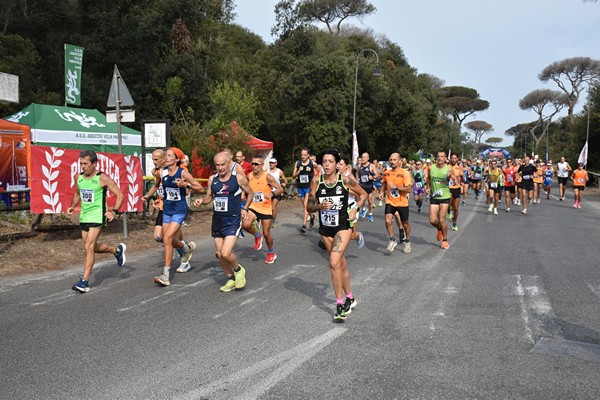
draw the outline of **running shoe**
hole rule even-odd
[[[441,229],[438,229],[437,232],[437,241],[441,241],[443,237],[443,233]]]
[[[232,276],[227,280],[226,284],[218,289],[222,292],[227,292],[232,291],[235,287],[235,281]]]
[[[259,233],[259,236],[257,237],[255,237],[254,248],[254,250],[258,251],[259,250],[263,247],[262,246],[263,235]]]
[[[347,297],[344,304],[344,310],[346,314],[347,315],[351,314],[353,308],[356,307],[357,303],[356,299],[354,298],[351,299]]]
[[[360,213],[359,217],[360,219],[364,219],[366,215],[367,211],[368,210],[364,207],[363,207]]]
[[[117,261],[118,268],[119,267],[123,267],[126,261],[126,251],[127,247],[124,243],[120,243],[116,248],[116,251],[114,255]]]
[[[458,231],[458,227],[457,225],[453,223],[452,230],[453,231]]]
[[[189,271],[191,267],[191,264],[188,262],[181,262],[180,266],[176,269],[176,272],[180,273],[184,273]]]
[[[509,212],[510,212],[511,208],[510,210],[510,207],[506,207],[508,208],[504,211]]]
[[[447,219],[451,219],[453,218],[453,214],[452,211],[449,211],[447,214]]]
[[[527,214],[527,209],[523,209],[522,212],[522,214]]]
[[[421,214],[422,211],[420,207],[418,209],[418,214]]]
[[[357,238],[357,243],[358,249],[362,249],[365,245],[365,241],[362,232],[358,232],[359,236],[358,240]]]
[[[378,206],[381,207],[383,206],[383,203],[381,199],[380,199],[378,203]]]
[[[411,246],[410,242],[405,241],[404,244],[403,249],[403,253],[407,254],[411,252]]]
[[[162,274],[154,278],[154,282],[161,285],[165,286],[169,286],[170,285],[169,274],[163,272]]]
[[[345,322],[346,318],[345,305],[343,304],[337,304],[336,311],[333,317],[334,322],[341,322],[341,323]]]
[[[184,251],[184,253],[182,257],[181,256],[181,261],[186,263],[189,262],[192,256],[192,255],[196,248],[196,246],[195,242],[190,242],[188,245],[189,249],[188,251]]]
[[[369,222],[373,222],[374,218],[373,220],[373,215],[371,214],[369,214],[368,219]]]
[[[246,285],[245,273],[245,269],[239,264],[238,265],[239,269],[238,271],[234,271],[235,283],[235,288],[236,290],[241,289]]]
[[[271,225],[271,228],[276,228],[277,226],[277,224],[274,218]]]
[[[493,204],[490,204],[488,208],[488,211],[491,212],[493,211]]]
[[[574,203],[573,208],[577,208],[577,203]]]
[[[311,215],[310,218],[310,226],[311,228],[314,227],[315,219],[315,215]]]
[[[497,208],[494,208],[493,211],[494,215],[498,215],[498,211]]]
[[[273,252],[268,252],[265,261],[266,264],[272,264],[277,259],[277,255]]]
[[[387,250],[391,252],[394,251],[394,250],[398,243],[395,237],[394,237],[390,239],[387,246]]]
[[[466,204],[465,200],[462,200],[461,205],[464,205],[462,206],[466,205]]]
[[[85,293],[89,292],[90,289],[88,280],[83,280],[85,279],[80,278],[80,280],[72,286],[72,289],[75,291],[82,292],[80,293]]]
[[[447,249],[449,248],[449,244],[448,241],[442,241],[441,248],[443,249]]]
[[[306,225],[302,225],[299,229],[300,233],[306,233]]]
[[[581,207],[580,203],[577,203],[577,208],[580,209],[581,209]]]
[[[318,243],[318,247],[323,250],[327,250],[327,248],[325,244],[321,239]]]

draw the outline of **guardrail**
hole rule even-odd
[[[592,175],[590,176],[594,179],[589,179],[592,181],[591,183],[595,184],[596,187],[600,188],[600,173],[596,173],[594,172],[588,171],[588,175]]]

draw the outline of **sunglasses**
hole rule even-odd
[[[253,165],[251,166],[256,166],[260,165],[260,163],[254,162],[250,163]]]

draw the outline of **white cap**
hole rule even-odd
[[[276,158],[271,158],[269,161],[269,163],[277,163],[277,162]]]

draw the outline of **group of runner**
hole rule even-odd
[[[469,189],[474,189],[476,200],[483,190],[490,211],[497,215],[501,194],[505,193],[506,211],[510,212],[510,204],[522,204],[522,213],[526,215],[528,203],[539,203],[541,188],[550,197],[553,176],[558,175],[560,201],[564,200],[566,183],[571,172],[575,193],[574,208],[581,208],[581,198],[588,176],[582,163],[574,172],[562,156],[555,169],[550,161],[544,167],[539,160],[532,162],[529,157],[515,160],[508,159],[503,166],[498,160],[459,160],[455,153],[448,159],[445,152],[438,152],[433,163],[429,160],[408,161],[397,153],[392,153],[386,162],[370,162],[369,153],[362,154],[354,171],[350,160],[334,148],[323,151],[319,158],[310,155],[308,149],[302,149],[299,160],[295,163],[292,178],[296,180],[302,211],[301,232],[306,233],[308,222],[312,228],[318,218],[322,246],[329,252],[329,267],[336,300],[334,321],[344,322],[357,303],[352,290],[345,252],[350,241],[355,239],[359,248],[365,246],[364,235],[356,230],[359,218],[373,223],[373,208],[385,202],[385,227],[389,237],[387,250],[392,252],[399,243],[403,243],[403,253],[411,253],[409,210],[409,198],[412,193],[419,214],[425,198],[429,201],[429,222],[436,230],[436,238],[442,249],[449,249],[447,217],[452,220],[452,230],[458,230],[459,205],[466,203]],[[232,250],[243,229],[254,237],[254,250],[261,250],[264,240],[267,246],[266,264],[273,264],[277,258],[271,229],[275,224],[278,202],[288,180],[274,158],[269,159],[267,168],[263,156],[254,156],[251,163],[246,162],[243,153],[238,152],[235,162],[231,150],[225,149],[214,157],[215,174],[210,175],[206,189],[182,166],[185,156],[178,147],[165,150],[156,150],[152,153],[154,185],[142,199],[147,200],[157,193],[153,206],[159,211],[152,237],[164,247],[164,267],[154,282],[162,286],[170,285],[171,268],[174,250],[182,260],[176,271],[183,273],[190,269],[190,260],[196,248],[196,243],[184,241],[181,227],[189,210],[189,191],[205,194],[193,202],[196,207],[212,203],[213,213],[211,231],[218,260],[226,276],[225,283],[219,290],[225,293],[246,286],[246,273]],[[69,213],[81,202],[80,220],[86,257],[83,276],[72,288],[78,292],[87,292],[94,261],[94,253],[113,253],[119,266],[125,265],[125,243],[113,247],[97,243],[101,228],[115,216],[123,201],[123,196],[118,187],[106,174],[96,171],[97,157],[94,152],[86,151],[80,154],[81,173]],[[106,210],[106,189],[116,196],[115,210]],[[394,231],[394,221],[398,228],[398,237]]]

